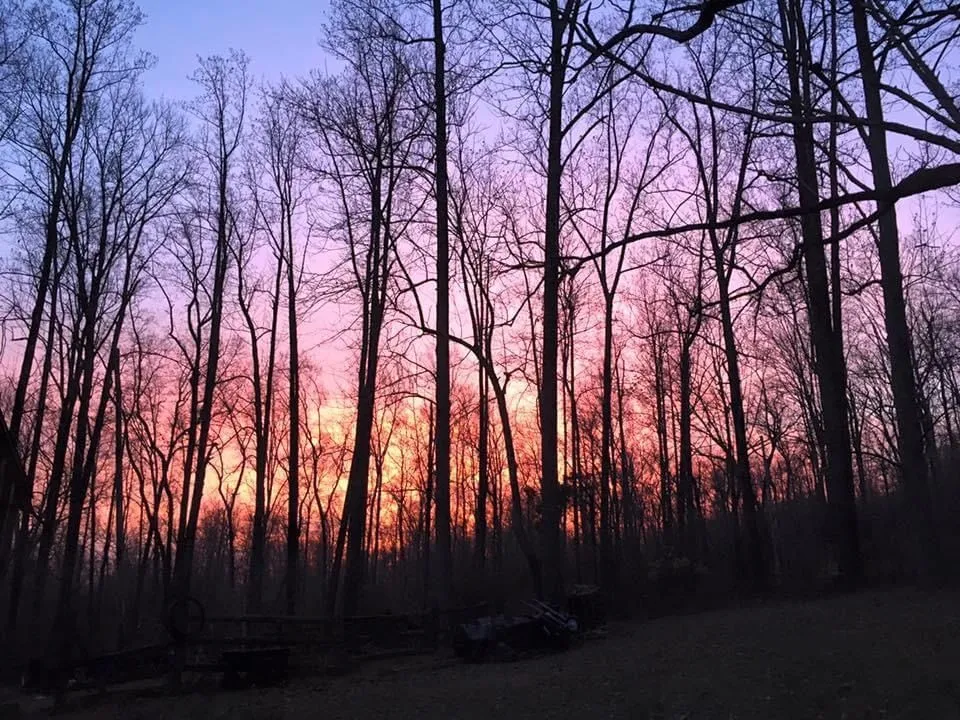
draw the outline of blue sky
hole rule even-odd
[[[147,16],[136,40],[138,46],[156,56],[157,64],[144,78],[147,97],[163,96],[172,100],[183,100],[194,96],[194,88],[188,77],[195,67],[198,55],[222,54],[231,48],[245,51],[251,60],[251,72],[255,79],[277,80],[283,75],[290,77],[299,76],[324,64],[324,54],[317,44],[328,8],[328,0],[180,0],[142,0],[138,4]]]
[[[154,55],[157,63],[142,79],[147,98],[164,98],[174,101],[189,100],[197,95],[197,87],[189,78],[197,66],[197,57],[227,53],[231,48],[244,51],[250,59],[250,73],[254,81],[301,77],[313,69],[325,67],[326,57],[318,43],[329,7],[327,0],[142,0],[138,4],[147,17],[135,39],[135,46]],[[301,352],[323,362],[326,375],[332,377],[343,370],[338,365],[349,358],[337,342],[321,342],[329,335],[339,319],[332,317],[333,311],[327,308],[301,323]],[[343,376],[353,378],[352,372]]]

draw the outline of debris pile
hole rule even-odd
[[[457,656],[469,661],[478,662],[494,655],[514,657],[523,653],[565,650],[580,630],[575,618],[540,601],[524,602],[528,611],[525,615],[513,616],[500,615],[483,617],[458,625],[454,633],[453,646]]]

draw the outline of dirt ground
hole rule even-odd
[[[465,665],[445,656],[381,662],[340,678],[301,678],[280,689],[227,692],[199,691],[176,697],[102,699],[97,706],[66,715],[72,719],[119,718],[126,720],[298,720],[302,718],[628,718],[632,720],[823,718],[851,720],[909,718],[940,720],[960,717],[960,592],[889,591],[864,593],[803,603],[778,604],[611,626],[605,638],[591,639],[567,653],[512,662]]]

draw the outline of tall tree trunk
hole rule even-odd
[[[421,503],[422,527],[421,539],[423,544],[423,596],[424,608],[428,608],[431,598],[432,566],[431,562],[433,537],[432,528],[432,512],[434,505],[434,483],[436,454],[434,449],[435,445],[435,406],[431,405],[429,410],[428,427],[427,463],[424,496]]]
[[[41,446],[43,420],[46,413],[46,406],[50,379],[52,375],[53,349],[57,324],[57,310],[60,282],[60,271],[55,264],[54,271],[55,281],[51,287],[49,316],[41,379],[38,397],[37,419],[34,424],[31,450],[27,475],[20,500],[20,515],[13,560],[8,610],[6,620],[7,637],[12,637],[16,627],[19,614],[21,596],[27,568],[29,535],[34,498],[34,487]]]
[[[693,474],[692,429],[691,355],[696,331],[684,335],[681,339],[679,366],[679,391],[680,397],[678,491],[677,520],[678,537],[683,554],[688,557],[694,556],[697,550],[696,535],[696,521],[693,497],[694,479]]]
[[[69,368],[66,391],[61,402],[60,415],[44,501],[34,580],[34,609],[37,614],[42,611],[42,598],[44,594],[49,570],[50,558],[56,534],[56,523],[68,452],[71,440],[74,412],[80,392],[80,384],[79,369]]]
[[[299,577],[299,558],[300,538],[299,515],[300,435],[300,372],[297,305],[297,292],[294,269],[294,246],[292,220],[292,210],[288,199],[285,210],[287,252],[287,293],[289,349],[289,401],[290,427],[288,457],[288,507],[287,530],[287,611],[291,615],[295,613],[300,582]]]
[[[213,57],[202,61],[194,79],[205,93],[206,111],[210,115],[204,118],[211,141],[205,152],[215,180],[216,205],[214,250],[212,268],[213,284],[210,289],[209,330],[201,384],[200,361],[202,354],[199,341],[191,373],[191,426],[188,435],[187,463],[184,468],[182,501],[172,585],[177,598],[189,596],[193,569],[196,539],[209,456],[209,448],[216,388],[220,380],[220,368],[224,297],[229,267],[231,240],[234,232],[229,193],[234,154],[240,146],[244,128],[246,94],[248,89],[247,58],[240,53],[233,53],[227,58]]]
[[[848,582],[857,583],[862,575],[862,560],[856,511],[847,404],[846,367],[842,344],[832,323],[831,303],[824,252],[824,239],[819,214],[810,210],[819,204],[819,188],[812,127],[806,121],[793,124],[793,141],[796,158],[799,206],[808,210],[800,219],[803,244],[803,256],[808,285],[808,315],[820,393],[827,458],[828,536],[835,546],[839,571]],[[809,82],[809,53],[801,9],[795,0],[783,0],[780,5],[781,25],[786,51],[791,113],[797,118],[807,117],[811,106]]]
[[[547,164],[545,212],[543,286],[543,327],[541,384],[539,401],[541,418],[541,484],[544,591],[550,598],[559,598],[563,592],[563,560],[560,534],[561,502],[558,475],[558,404],[557,387],[558,369],[561,202],[563,122],[563,104],[566,79],[566,37],[579,4],[576,0],[569,1],[561,5],[560,0],[549,0],[550,38]]]
[[[749,465],[749,452],[739,356],[734,331],[725,267],[718,261],[717,273],[722,279],[720,283],[720,298],[721,320],[730,392],[729,407],[733,428],[733,469],[736,491],[734,498],[734,507],[739,502],[747,535],[747,551],[749,555],[749,572],[751,581],[757,589],[764,589],[768,581],[764,547],[756,505],[756,497]]]
[[[600,487],[601,495],[600,544],[602,583],[609,591],[614,585],[615,566],[613,554],[611,496],[611,488],[613,472],[613,329],[614,294],[608,289],[604,272],[601,279],[605,290],[603,324],[602,385],[601,408],[601,468]]]
[[[627,442],[625,403],[626,390],[623,376],[625,369],[620,374],[618,393],[619,416],[618,421],[620,444],[622,483],[627,501],[625,505],[624,549],[631,553],[637,548],[645,544],[644,523],[644,500],[637,488],[637,478],[634,461]]]
[[[489,490],[489,475],[490,431],[489,384],[484,366],[478,363],[478,389],[479,401],[478,424],[478,462],[477,495],[475,514],[475,561],[482,578],[485,571],[487,551],[487,510]],[[477,342],[483,342],[480,337]]]
[[[228,245],[229,239],[227,197],[228,169],[227,160],[223,158],[218,179],[218,208],[214,270],[214,283],[211,295],[211,315],[206,364],[204,372],[202,396],[199,403],[196,424],[198,428],[194,469],[190,468],[192,476],[186,476],[184,484],[191,481],[189,511],[183,534],[178,539],[173,581],[175,593],[181,597],[189,596],[192,576],[196,538],[208,460],[209,442],[213,413],[214,393],[219,380],[220,343],[223,309],[223,300],[228,264]]]
[[[283,276],[283,265],[282,256],[278,257],[273,288],[267,364],[265,376],[262,368],[259,345],[261,332],[254,320],[249,301],[245,296],[245,266],[239,252],[237,258],[238,272],[237,283],[238,303],[246,325],[250,343],[252,400],[255,448],[254,507],[250,552],[250,567],[247,598],[248,613],[261,613],[266,556],[267,513],[266,498],[270,458],[273,440],[271,431],[274,411],[274,386],[276,371],[277,335],[279,320],[280,289]]]
[[[121,366],[118,358],[114,368],[115,375],[113,383],[114,418],[114,483],[113,496],[115,519],[115,540],[114,547],[116,571],[122,573],[125,560],[126,542],[126,523],[124,489],[124,468],[123,461],[126,443],[127,429],[124,424],[123,411]]]
[[[435,175],[437,239],[437,292],[436,301],[437,323],[436,346],[436,476],[436,522],[438,598],[440,610],[448,610],[451,606],[453,591],[450,516],[451,430],[449,308],[449,229],[445,52],[442,0],[433,0],[435,139]]]
[[[655,420],[657,439],[659,476],[660,486],[661,538],[665,547],[673,548],[673,505],[669,461],[669,452],[666,409],[666,352],[663,339],[658,329],[653,341],[654,365],[654,387],[656,414]]]
[[[568,304],[565,318],[567,341],[567,357],[564,361],[570,364],[566,374],[566,384],[565,388],[568,398],[570,420],[572,465],[572,484],[569,496],[573,508],[574,554],[577,582],[582,582],[583,509],[584,489],[581,452],[582,438],[578,402],[576,392],[576,352],[576,319],[572,303],[572,294],[567,293]]]
[[[343,589],[342,613],[346,616],[355,615],[358,609],[365,570],[364,545],[372,431],[376,406],[376,386],[378,374],[380,336],[384,319],[386,286],[388,281],[389,243],[384,237],[389,230],[384,228],[380,180],[376,179],[371,198],[372,219],[370,243],[375,255],[371,265],[374,269],[369,284],[373,304],[368,309],[368,329],[362,353],[356,424],[347,493],[344,505],[347,542]],[[334,559],[332,579],[334,583],[339,572],[340,556]]]
[[[894,401],[896,410],[902,480],[911,507],[915,538],[919,538],[920,548],[918,568],[927,579],[937,576],[942,568],[942,556],[930,492],[928,471],[924,448],[922,419],[915,374],[912,340],[907,320],[900,257],[899,237],[895,204],[890,203],[879,206],[878,231],[878,246],[884,307],[884,316]],[[869,153],[875,190],[882,196],[892,188],[882,102],[880,91],[880,80],[874,59],[864,0],[851,0],[851,4],[868,124],[867,148]]]

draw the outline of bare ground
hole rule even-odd
[[[771,605],[611,626],[606,638],[589,640],[567,653],[513,662],[464,665],[446,657],[382,662],[341,678],[303,678],[282,689],[192,693],[176,697],[106,699],[94,708],[67,714],[72,718],[239,720],[298,720],[302,718],[627,718],[634,720],[817,718],[844,719],[914,718],[935,720],[960,718],[960,593],[904,591],[864,593],[809,602]]]

